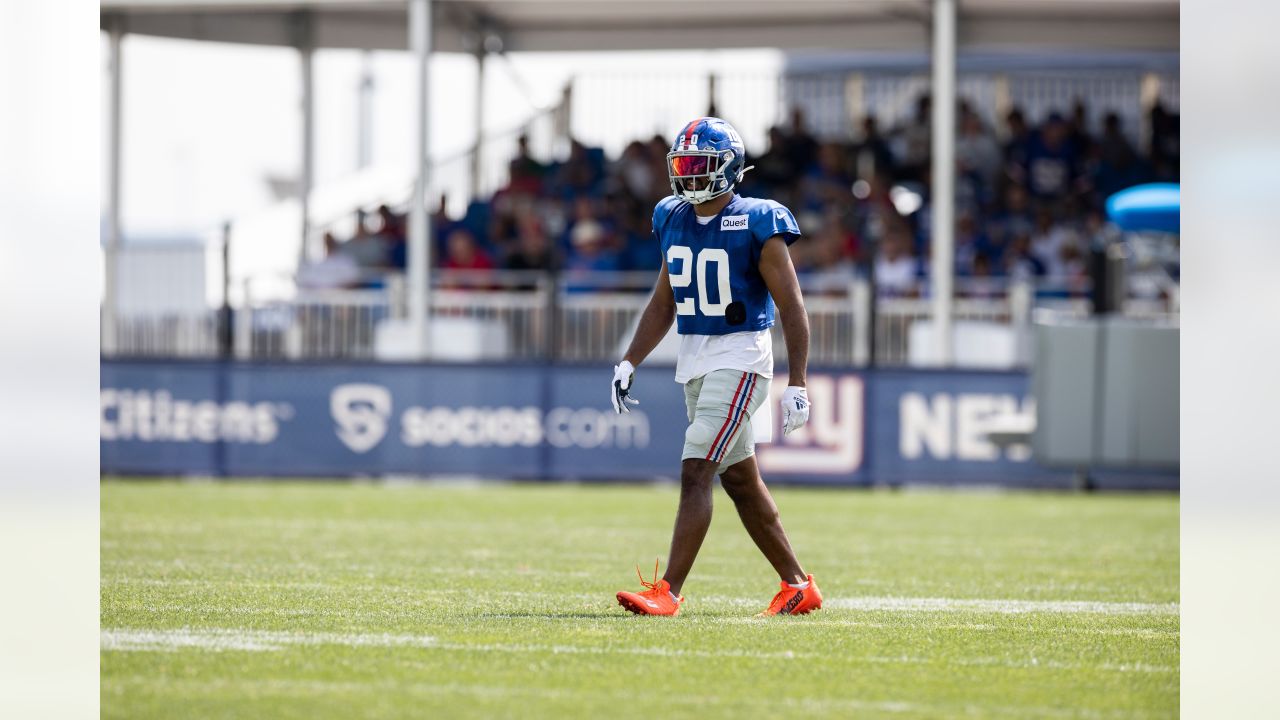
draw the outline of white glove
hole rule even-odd
[[[806,424],[809,417],[809,403],[807,396],[806,387],[788,386],[784,392],[780,400],[783,422],[783,434],[786,435]]]
[[[619,364],[615,366],[610,396],[613,408],[619,414],[631,412],[627,404],[639,404],[639,400],[629,397],[629,393],[634,377],[635,367],[628,361],[624,360]]]

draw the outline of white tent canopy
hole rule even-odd
[[[786,49],[843,48],[862,50],[922,50],[930,47],[930,0],[704,0],[694,3],[677,0],[433,0],[432,49],[439,51],[470,51],[476,33],[496,34],[507,51],[644,50],[758,47]],[[309,18],[313,47],[408,50],[407,2],[375,0],[101,0],[102,27],[119,17],[125,32],[194,40],[296,46],[300,20]],[[961,52],[972,49],[1177,50],[1179,33],[1177,0],[959,0],[957,46]]]
[[[428,56],[432,51],[484,53],[495,50],[522,52],[698,49],[762,47],[790,50],[931,51],[933,66],[933,176],[935,184],[932,267],[937,360],[941,366],[951,363],[951,283],[954,233],[953,220],[955,70],[957,54],[975,51],[1177,51],[1179,39],[1178,0],[700,0],[443,0],[101,0],[101,27],[111,33],[111,179],[104,323],[110,326],[115,310],[114,254],[119,241],[120,37],[127,33],[195,40],[297,47],[303,60],[303,133],[302,232],[305,257],[311,185],[313,86],[311,67],[314,50],[324,48],[411,50],[418,59],[417,181],[409,221],[409,313],[418,353],[425,354],[430,257],[425,205]],[[110,329],[103,337],[104,350],[110,351],[113,340]]]

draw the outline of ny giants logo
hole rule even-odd
[[[863,428],[864,384],[861,378],[854,376],[809,375],[807,394],[811,403],[811,412],[808,424],[786,436],[781,435],[781,413],[774,412],[774,443],[757,445],[758,463],[764,472],[810,474],[846,474],[856,472],[863,463]],[[786,386],[786,382],[774,382],[771,389],[770,407],[775,409]]]

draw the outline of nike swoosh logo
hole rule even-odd
[[[657,604],[651,601],[645,599],[645,603],[650,607],[654,608],[658,608]]]

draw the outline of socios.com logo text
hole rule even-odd
[[[594,408],[555,407],[545,413],[535,406],[431,407],[411,406],[399,411],[398,440],[407,447],[535,447],[545,442],[557,448],[643,448],[649,446],[650,430],[647,415],[637,410],[624,415]],[[379,445],[389,433],[395,412],[389,388],[373,384],[347,384],[335,387],[330,396],[330,407],[339,440],[354,452],[365,453]]]
[[[260,402],[252,403],[235,401],[223,403],[207,400],[192,400],[175,398],[167,391],[158,391],[104,388],[100,392],[100,438],[109,441],[178,442],[228,442],[264,444],[274,441],[279,433],[280,422],[293,417],[293,407],[282,403]]]

